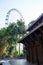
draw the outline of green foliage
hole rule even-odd
[[[22,37],[26,32],[25,25],[23,21],[22,20],[18,20],[17,23],[13,23],[8,26],[8,27],[0,29],[0,48],[0,50],[2,48],[3,50],[2,46],[3,48],[3,45],[5,50],[5,46],[7,51],[5,51],[8,56],[14,53],[15,52],[17,55],[18,52],[16,50],[16,46],[17,43],[21,36]],[[12,52],[14,48],[15,48],[15,51],[14,52]],[[1,50],[0,51],[0,55],[1,54]],[[13,43],[13,47],[12,45]],[[14,47],[14,46],[15,46],[15,47]]]
[[[32,21],[28,24],[28,28],[29,27],[34,24],[35,21],[34,20]]]
[[[5,55],[10,56],[12,54],[14,47],[15,46],[10,45],[7,49],[7,54]]]
[[[26,32],[26,30],[24,22],[22,20],[18,20],[17,22],[18,28],[18,33],[24,35]]]

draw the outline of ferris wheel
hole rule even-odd
[[[14,8],[11,9],[7,12],[6,19],[5,20],[6,22],[5,23],[6,25],[10,24],[12,21],[10,20],[10,16],[12,20],[13,20],[12,18],[14,18],[14,20],[16,19],[17,22],[17,19],[18,19],[18,15],[19,15],[20,18],[19,19],[22,19],[24,21],[23,15],[21,14],[21,12],[19,12],[20,11]],[[12,16],[13,15],[16,16],[16,18]],[[16,15],[15,12],[16,12]],[[17,15],[17,14],[19,14]],[[13,14],[12,13],[13,13]],[[12,14],[12,15],[11,14]],[[16,18],[17,18],[17,19]],[[9,20],[10,20],[10,21]],[[14,22],[14,21],[13,22]]]

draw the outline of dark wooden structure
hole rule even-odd
[[[29,27],[27,31],[29,31],[29,35],[28,33],[25,37],[24,35],[24,39],[23,37],[19,42],[19,43],[23,43],[24,44],[26,48],[27,60],[31,63],[33,63],[37,65],[43,65],[43,14],[39,16],[37,20],[35,20],[35,22]]]

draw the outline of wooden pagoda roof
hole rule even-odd
[[[26,41],[29,45],[29,43],[30,39],[32,41],[36,41],[36,38],[39,38],[43,32],[43,13],[35,22],[32,26],[28,29],[29,33],[23,37],[23,38],[19,40],[19,43],[21,43],[25,44]],[[35,32],[35,37],[34,35]],[[30,30],[31,28],[31,32]],[[36,26],[36,24],[37,24],[37,25]]]
[[[43,18],[43,13],[32,23],[34,24],[30,24],[32,25],[27,29],[27,31],[31,31],[33,29],[35,29],[33,28],[39,24],[37,23],[41,23],[41,21]]]

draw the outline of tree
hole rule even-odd
[[[28,24],[28,28],[29,27],[34,24],[35,21],[34,20],[32,21]]]
[[[18,28],[19,35],[24,35],[26,32],[25,24],[22,20],[18,20],[17,22]]]
[[[9,43],[11,42],[11,45],[14,41],[15,51],[15,57],[16,55],[16,45],[19,39],[24,36],[24,35],[26,31],[24,22],[22,20],[18,20],[17,23],[13,23],[9,25],[7,29],[9,33],[9,34],[11,37],[11,39],[8,39]],[[20,44],[19,46],[19,55],[20,53]]]
[[[15,46],[15,56],[16,54],[16,46],[18,42],[19,39],[24,36],[25,32],[26,32],[25,27],[25,25],[23,21],[22,20],[18,20],[17,23],[11,23],[8,27],[4,28],[3,27],[0,31],[0,55],[1,57],[4,53],[5,48],[7,50],[5,52],[7,53],[8,51],[8,54],[12,54],[13,48]],[[19,55],[20,53],[20,46],[19,48]],[[12,46],[13,44],[13,47]]]
[[[15,57],[16,55],[16,46],[18,39],[18,31],[17,24],[15,23],[13,23],[9,25],[7,29],[9,35],[11,36],[8,40],[8,41],[11,45],[14,44],[15,48]],[[14,43],[13,44],[13,42],[14,42]]]
[[[26,32],[25,24],[22,20],[18,20],[17,22],[18,28],[19,40],[22,36],[23,37]],[[19,44],[19,56],[20,54],[20,42]]]
[[[6,44],[6,37],[5,39],[6,33],[6,28],[2,28],[0,31],[0,55],[1,57],[4,53],[4,51],[7,45]]]

